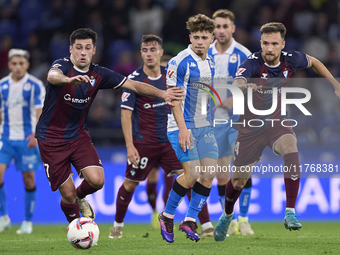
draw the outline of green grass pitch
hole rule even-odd
[[[175,224],[175,242],[172,244],[166,243],[162,238],[159,230],[152,230],[148,225],[132,224],[126,224],[123,233],[123,238],[119,239],[108,239],[109,231],[111,226],[107,224],[99,224],[100,232],[100,237],[97,245],[87,250],[80,250],[72,247],[68,242],[66,238],[66,231],[67,225],[34,225],[33,235],[17,235],[15,232],[19,226],[14,226],[0,234],[0,254],[8,255],[16,254],[21,255],[84,254],[99,255],[116,254],[128,254],[179,255],[194,254],[192,255],[207,254],[224,254],[228,255],[237,254],[287,254],[292,255],[296,254],[301,255],[306,254],[310,255],[315,254],[340,254],[340,222],[302,222],[303,228],[299,231],[290,231],[285,229],[282,223],[252,223],[252,227],[255,233],[255,236],[237,236],[227,237],[225,241],[221,242],[215,242],[213,238],[209,237],[203,238],[197,243],[185,238],[185,234],[178,231],[178,224]]]

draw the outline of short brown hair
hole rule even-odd
[[[263,25],[260,29],[261,35],[264,34],[275,33],[279,32],[281,35],[282,39],[286,38],[285,37],[286,32],[286,28],[283,23],[277,22],[271,22]]]
[[[93,46],[94,44],[95,46],[97,39],[97,33],[91,29],[89,28],[81,28],[72,32],[72,33],[70,36],[70,45],[72,45],[74,44],[76,39],[92,39]]]
[[[196,14],[198,15],[191,16],[186,23],[186,28],[192,33],[200,31],[208,31],[212,34],[215,28],[215,22],[204,14]]]
[[[229,18],[234,24],[235,18],[235,16],[233,12],[227,9],[220,9],[216,11],[215,11],[212,17],[214,19],[218,18],[216,17],[225,18]]]
[[[146,43],[156,41],[162,48],[162,43],[163,43],[162,39],[158,36],[156,35],[151,34],[147,35],[143,35],[141,42],[142,43]]]

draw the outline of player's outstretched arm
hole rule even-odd
[[[189,130],[188,130],[186,126],[180,101],[176,100],[174,101],[173,102],[173,106],[171,106],[171,109],[178,127],[179,128],[179,132],[178,136],[179,140],[179,143],[183,151],[186,152],[187,149],[190,149],[191,140],[192,140],[191,134]]]
[[[79,85],[83,83],[86,83],[90,81],[90,79],[88,75],[79,75],[72,77],[65,76],[60,70],[55,69],[51,69],[48,73],[47,81],[50,83],[54,85],[58,85],[60,86],[68,84]]]
[[[320,76],[326,78],[331,84],[334,88],[335,89],[335,93],[340,99],[340,84],[333,76],[325,66],[322,62],[315,58],[311,56],[307,55],[310,64],[309,67],[311,69]]]
[[[132,118],[131,120],[132,115],[132,111],[127,109],[122,108],[121,111],[121,120],[122,128],[126,145],[127,149],[127,157],[128,159],[133,165],[138,166],[138,163],[140,159],[139,153],[133,144],[132,127]]]
[[[256,84],[252,83],[246,83],[246,81],[245,80],[240,78],[241,79],[234,79],[233,83],[232,85],[237,87],[244,93],[246,92],[248,88],[253,88],[251,89],[256,90],[263,87],[261,86],[257,86]],[[213,110],[220,107],[226,110],[229,110],[233,108],[233,96],[227,98],[222,101],[222,105],[218,105],[213,108]]]
[[[123,88],[134,91],[135,92],[142,95],[156,97],[160,98],[164,100],[170,105],[173,106],[172,101],[175,100],[184,100],[185,93],[183,92],[182,88],[176,87],[169,89],[166,90],[166,91],[158,89],[151,85],[144,83],[128,79],[127,79],[123,85],[122,86]]]

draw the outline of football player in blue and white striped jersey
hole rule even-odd
[[[224,87],[225,83],[231,85],[233,80],[240,65],[251,53],[248,49],[239,43],[233,38],[233,34],[236,28],[234,23],[235,19],[234,13],[226,9],[221,9],[214,12],[213,16],[216,26],[214,33],[216,40],[211,45],[208,52],[215,64],[215,72],[214,83],[215,89],[222,100],[231,96],[230,91]],[[214,132],[218,144],[219,152],[218,166],[230,166],[234,152],[234,147],[238,131],[230,126],[230,121],[236,122],[240,115],[233,115],[233,110],[226,110],[222,108],[217,108],[214,112]],[[248,214],[252,185],[250,177],[240,196],[240,207],[239,222],[237,222],[236,213],[229,227],[228,235],[240,234],[245,235],[253,235],[254,233],[248,221]],[[225,202],[225,191],[226,185],[230,177],[230,171],[222,171],[217,173],[219,199],[223,209]]]
[[[8,56],[8,67],[12,73],[0,80],[0,103],[1,109],[0,113],[1,117],[0,136],[1,134],[0,146],[0,233],[11,226],[10,220],[7,213],[6,196],[5,186],[3,181],[4,173],[13,158],[17,170],[22,172],[25,188],[25,219],[20,228],[15,232],[18,234],[28,234],[32,233],[32,220],[36,199],[36,188],[34,171],[41,168],[41,160],[36,138],[34,136],[36,124],[41,114],[45,95],[45,88],[43,83],[38,79],[27,72],[29,65],[29,52],[21,49],[10,49]]]
[[[208,17],[202,14],[198,14],[189,18],[187,22],[187,28],[191,34],[189,36],[191,44],[168,62],[167,69],[166,82],[168,87],[183,87],[187,93],[184,101],[173,101],[174,106],[171,107],[171,112],[168,119],[168,137],[176,154],[184,169],[184,174],[177,177],[175,181],[164,210],[159,216],[161,227],[161,233],[164,239],[168,242],[174,242],[173,225],[173,220],[176,209],[183,198],[192,186],[192,193],[188,211],[184,220],[180,225],[180,230],[186,233],[188,238],[197,242],[200,238],[197,233],[196,218],[204,205],[210,193],[212,181],[215,175],[205,170],[209,167],[216,167],[218,156],[218,148],[211,124],[211,112],[208,107],[207,100],[205,100],[210,92],[214,75],[214,65],[207,53],[210,45],[213,41],[213,31],[215,27],[214,21]]]

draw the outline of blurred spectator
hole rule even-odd
[[[0,77],[2,77],[8,74],[8,72],[9,72],[7,67],[8,59],[8,53],[12,46],[13,45],[12,38],[10,35],[3,35],[1,39],[0,46]]]
[[[131,37],[129,24],[128,7],[129,9],[128,1],[122,0],[110,0],[104,7],[101,12],[105,21],[104,26],[104,30],[105,30],[104,34],[106,38],[110,41],[114,39],[118,39],[131,40]]]
[[[93,10],[90,14],[87,21],[86,26],[97,32],[98,36],[98,38],[96,44],[96,53],[93,57],[93,63],[100,63],[101,61],[102,53],[104,49],[104,32],[103,21],[101,13],[97,10]]]
[[[164,42],[163,47],[165,51],[170,53],[173,55],[177,55],[178,52],[184,49],[188,45],[189,41],[189,34],[186,28],[186,22],[191,15],[193,14],[192,7],[190,0],[182,0],[177,2],[176,7],[166,15],[165,22],[163,29],[164,38],[163,39]]]
[[[118,61],[115,63],[112,69],[117,72],[123,75],[127,76],[133,72],[137,67],[134,60],[133,55],[131,51],[123,51],[121,52],[120,52]]]
[[[199,13],[204,14],[209,17],[211,17],[213,12],[210,5],[211,1],[212,0],[196,0],[194,4],[194,13]]]
[[[41,47],[40,42],[40,37],[34,32],[32,32],[29,36],[28,41],[28,45],[27,49],[30,53],[31,57],[30,58],[30,73],[38,78],[46,85],[47,73],[51,65],[48,61],[48,53]]]
[[[132,32],[132,39],[134,43],[135,47],[139,49],[140,43],[140,38],[145,34],[154,34],[162,37],[161,31],[162,33],[163,21],[163,9],[157,4],[152,0],[134,0],[131,8],[129,14],[130,25]]]

